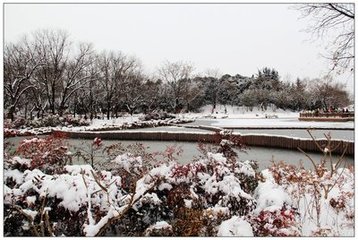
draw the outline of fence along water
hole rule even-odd
[[[214,133],[195,133],[173,132],[131,132],[127,131],[115,132],[70,132],[60,131],[71,138],[84,139],[94,139],[95,137],[99,137],[103,139],[120,140],[149,140],[170,141],[207,142],[209,143],[214,141],[215,135]],[[243,143],[248,146],[254,146],[278,148],[297,150],[299,148],[308,152],[320,152],[319,148],[316,144],[317,143],[324,149],[327,143],[327,139],[317,139],[315,143],[313,139],[293,138],[282,136],[258,135],[250,134],[241,135]],[[332,153],[339,154],[345,153],[347,155],[354,156],[354,141],[332,140],[331,141],[331,149],[336,148]]]

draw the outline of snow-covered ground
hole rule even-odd
[[[193,117],[202,119],[203,118],[208,118],[206,119],[214,118],[218,119],[223,118],[231,118],[235,119],[240,118],[264,118],[268,117],[289,118],[298,118],[300,112],[295,112],[287,110],[277,109],[272,107],[268,107],[267,110],[263,111],[260,108],[254,107],[251,112],[247,107],[227,106],[217,105],[215,109],[213,110],[211,105],[206,105],[200,109],[200,113],[191,113],[179,114],[188,117]]]
[[[190,125],[210,125],[225,128],[300,128],[304,129],[313,128],[338,129],[354,129],[354,122],[327,122],[299,121],[298,118],[300,113],[287,110],[277,109],[270,107],[265,111],[263,111],[256,107],[251,111],[245,107],[228,106],[218,105],[212,114],[212,106],[208,105],[202,108],[200,113],[181,113],[176,115],[178,119],[195,120],[197,121]],[[143,115],[135,115],[133,116],[127,116],[108,120],[94,119],[88,127],[73,128],[73,130],[105,128],[111,126],[119,126],[124,124],[128,124],[139,121],[139,118]]]
[[[226,106],[226,113],[224,106],[218,105],[212,114],[212,106],[207,106],[203,107],[201,113],[194,113],[182,114],[179,116],[188,118],[191,117],[196,118],[198,123],[203,122],[207,124],[224,128],[300,128],[304,129],[313,128],[338,129],[354,129],[354,121],[346,122],[326,122],[304,121],[298,121],[299,112],[286,111],[281,109],[276,109],[269,107],[265,112],[255,107],[252,112],[245,107],[236,107]]]
[[[9,132],[9,135],[17,136],[28,135],[47,134],[54,130],[71,131],[82,131],[115,130],[139,128],[143,130],[143,127],[151,128],[161,126],[175,125],[178,123],[193,122],[189,125],[198,126],[207,126],[232,129],[283,129],[287,128],[294,129],[308,129],[312,128],[329,130],[330,129],[335,129],[354,130],[354,121],[344,122],[325,122],[303,121],[298,121],[299,113],[297,112],[287,111],[270,107],[265,111],[255,108],[251,111],[244,107],[236,107],[218,105],[216,109],[212,112],[212,106],[209,105],[202,108],[200,113],[181,113],[176,115],[176,119],[141,121],[142,114],[122,116],[123,117],[108,119],[93,119],[89,126],[71,127],[72,126],[60,127],[46,127],[36,128],[14,129],[3,129]],[[186,128],[184,132],[199,130]],[[157,128],[153,131],[161,130]]]

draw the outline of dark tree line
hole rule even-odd
[[[266,109],[269,104],[274,104],[279,108],[296,110],[335,107],[343,107],[349,104],[349,100],[347,92],[343,90],[343,86],[328,79],[310,82],[297,79],[296,83],[289,83],[281,80],[279,74],[275,69],[265,68],[259,70],[257,74],[247,78],[238,74],[234,76],[226,74],[220,77],[216,74],[204,76],[194,75],[194,67],[191,63],[183,62],[166,62],[159,66],[155,76],[149,76],[143,73],[140,60],[120,52],[110,51],[97,53],[90,43],[73,43],[65,31],[41,30],[14,43],[6,43],[4,50],[4,104],[6,117],[14,120],[15,116],[21,116],[31,119],[35,117],[40,118],[48,114],[57,114],[61,116],[65,114],[80,114],[92,119],[102,114],[108,118],[117,117],[123,112],[134,113],[141,112],[145,113],[160,110],[174,113],[192,111],[198,111],[203,105],[212,105],[213,109],[218,105],[244,106],[250,109],[256,106]]]

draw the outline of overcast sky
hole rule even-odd
[[[286,4],[157,4],[5,4],[4,26],[5,42],[12,42],[17,40],[25,33],[30,33],[36,30],[46,28],[67,30],[74,41],[92,42],[97,50],[119,50],[127,54],[134,55],[140,59],[147,73],[153,72],[164,60],[175,61],[189,61],[194,64],[197,72],[204,72],[208,69],[219,69],[222,73],[235,74],[250,76],[263,67],[274,67],[283,79],[310,78],[322,77],[328,70],[328,62],[319,55],[324,52],[324,41],[310,41],[310,34],[302,31],[307,25],[309,19],[299,19],[300,13]],[[351,88],[353,76],[345,75],[337,78]]]

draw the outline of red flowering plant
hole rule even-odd
[[[289,237],[300,236],[300,229],[296,226],[298,226],[296,219],[298,215],[297,209],[291,207],[285,204],[279,209],[273,211],[265,210],[261,211],[256,217],[250,219],[253,229],[254,235],[264,237],[270,236],[279,237]]]
[[[57,132],[56,132],[44,138],[38,138],[26,139],[21,142],[18,147],[16,153],[23,158],[30,159],[30,164],[29,169],[40,169],[46,173],[57,173],[62,171],[61,168],[67,164],[71,163],[72,158],[69,153],[68,148],[66,141],[66,134]]]

